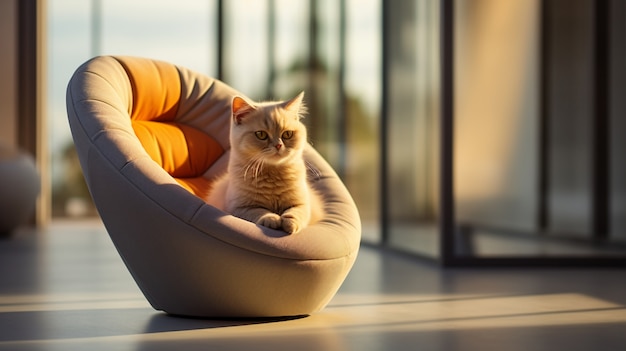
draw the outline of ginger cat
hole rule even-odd
[[[303,158],[303,153],[307,140],[306,127],[300,121],[305,111],[302,93],[290,100],[282,102],[266,102],[254,103],[237,96],[232,99],[230,137],[231,151],[227,173],[216,180],[206,202],[230,214],[273,229],[281,229],[289,234],[296,233],[321,218],[323,214],[321,199],[307,181],[307,166]]]

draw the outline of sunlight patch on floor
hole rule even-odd
[[[44,294],[0,295],[0,313],[21,312],[58,311],[83,310],[108,309],[114,308],[118,309],[131,308],[150,308],[149,304],[141,294],[131,293],[119,293],[117,294],[105,293],[100,294],[96,293],[77,293],[73,294]]]
[[[522,295],[499,296],[461,295],[428,296],[409,295],[391,296],[374,296],[369,303],[365,296],[341,296],[339,300],[361,301],[352,305],[339,305],[335,307],[329,307],[325,314],[344,313],[351,318],[348,323],[351,327],[373,329],[432,330],[474,328],[498,328],[513,327],[607,323],[626,322],[626,306],[621,305],[577,293],[563,293],[559,294]]]
[[[0,347],[14,346],[18,349],[39,345],[66,347],[97,343],[98,345],[139,344],[181,340],[188,342],[205,340],[219,343],[234,340],[281,337],[288,335],[310,338],[328,346],[339,345],[345,334],[377,332],[423,332],[428,331],[490,329],[508,328],[598,324],[605,323],[626,323],[626,307],[576,292],[555,294],[521,295],[478,295],[474,294],[456,295],[380,295],[338,294],[326,309],[305,318],[280,321],[243,321],[213,321],[170,317],[158,312],[146,316],[149,325],[163,323],[173,326],[160,329],[147,325],[144,333],[137,333],[88,336],[89,330],[81,334],[86,337],[62,338],[0,342]],[[92,311],[99,308],[109,308],[130,309],[147,306],[147,302],[134,296],[103,296],[97,295],[77,295],[73,301],[71,296],[59,296],[53,301],[36,301],[45,297],[31,296],[31,300],[24,296],[23,304],[11,305],[7,296],[0,297],[0,307],[4,309],[48,311],[87,308]]]

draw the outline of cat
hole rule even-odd
[[[280,229],[289,234],[297,233],[307,226],[319,220],[323,214],[322,203],[319,194],[312,188],[307,179],[307,165],[303,157],[303,152],[307,141],[307,130],[301,119],[306,111],[303,99],[304,91],[290,100],[279,102],[251,102],[239,96],[233,97],[231,107],[231,118],[230,141],[231,149],[227,172],[215,181],[206,202],[232,215],[272,229]]]

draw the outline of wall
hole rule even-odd
[[[46,0],[0,0],[0,78],[0,141],[24,150],[34,156],[42,181],[34,222],[44,226],[48,220],[49,188],[47,178],[47,140],[44,108],[45,94],[44,90],[46,73],[43,63],[45,59],[45,32]]]
[[[0,141],[13,146],[17,145],[17,56],[17,0],[1,0],[0,5],[0,77],[0,113]]]

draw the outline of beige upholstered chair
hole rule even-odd
[[[70,125],[84,175],[95,203],[110,236],[127,267],[147,299],[155,309],[178,315],[213,317],[263,317],[305,315],[322,309],[334,295],[351,269],[358,252],[361,228],[357,210],[348,192],[336,174],[312,147],[308,147],[304,157],[321,173],[315,176],[314,185],[323,195],[327,216],[294,236],[268,229],[224,213],[208,205],[201,199],[210,189],[211,178],[226,169],[229,147],[230,103],[235,90],[219,81],[168,63],[143,58],[103,56],[92,59],[77,69],[67,88],[67,106]]]

